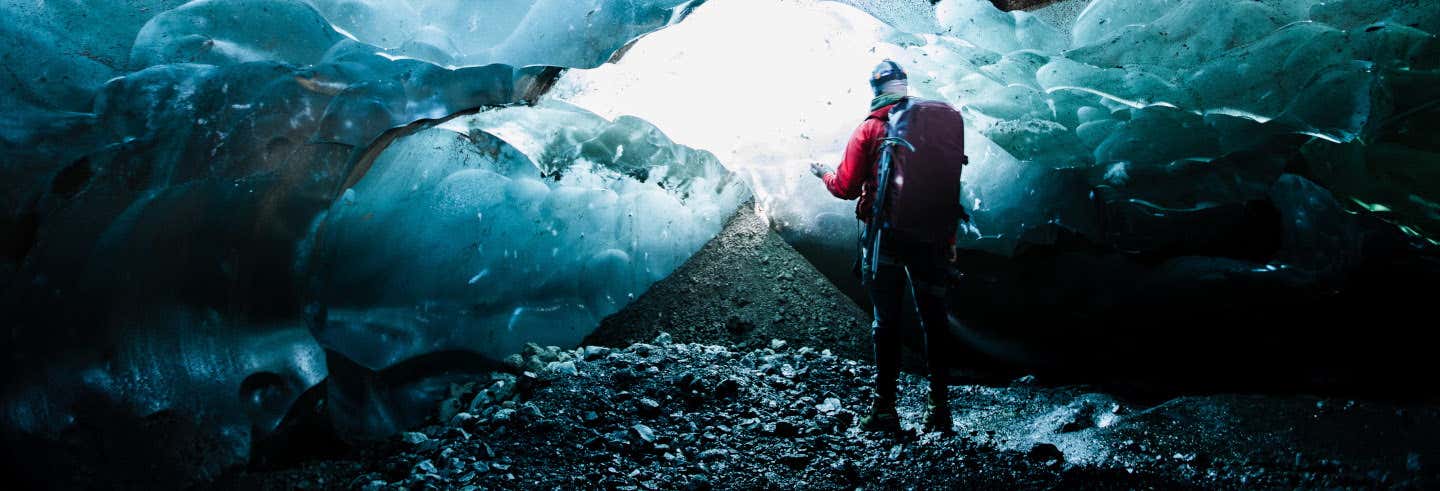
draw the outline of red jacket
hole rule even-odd
[[[877,171],[876,167],[879,157],[880,144],[887,134],[888,113],[893,103],[871,112],[865,121],[855,130],[846,147],[842,162],[835,172],[826,173],[822,178],[828,190],[836,197],[847,200],[859,198],[856,209],[856,216],[863,221],[868,221],[872,212],[872,202],[877,184]]]

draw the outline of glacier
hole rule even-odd
[[[416,424],[415,403],[446,390],[444,377],[412,375],[466,369],[470,355],[491,362],[530,343],[569,345],[669,273],[718,232],[725,218],[750,198],[775,230],[827,268],[843,284],[858,231],[850,204],[831,199],[805,171],[808,161],[834,163],[870,95],[860,80],[879,58],[894,58],[908,69],[915,95],[952,102],[968,117],[964,203],[974,218],[958,239],[969,282],[956,289],[955,333],[993,356],[1032,363],[1101,363],[1119,348],[1171,343],[1155,331],[1205,332],[1185,341],[1212,351],[1237,338],[1289,342],[1297,330],[1249,333],[1257,318],[1282,326],[1358,322],[1348,313],[1365,310],[1383,324],[1418,304],[1436,268],[1440,150],[1431,138],[1440,124],[1440,9],[1417,0],[1067,0],[1074,22],[1062,26],[1040,12],[1005,12],[984,1],[500,0],[479,8],[444,0],[145,0],[0,3],[1,98],[0,303],[11,320],[9,374],[0,405],[8,441],[108,424],[193,425],[223,452],[187,472],[209,476],[247,457],[320,391],[327,391],[331,424],[360,441]],[[1316,348],[1310,361],[1345,357]]]
[[[622,61],[566,76],[551,95],[606,114],[635,114],[716,153],[751,180],[771,218],[810,237],[832,236],[829,216],[847,216],[846,205],[831,202],[806,179],[803,161],[834,162],[868,95],[852,79],[875,59],[889,57],[906,64],[913,74],[912,89],[918,96],[950,101],[963,108],[979,138],[971,138],[971,154],[988,155],[969,169],[970,201],[982,236],[973,247],[1010,256],[1028,228],[1055,218],[1094,238],[1079,210],[1037,210],[1047,199],[1018,200],[1029,184],[991,182],[1013,176],[1002,168],[1020,163],[1039,180],[1065,173],[1086,175],[1076,185],[1099,186],[1125,169],[1171,167],[1210,161],[1290,135],[1311,136],[1305,147],[1374,147],[1372,139],[1402,129],[1397,123],[1421,124],[1413,118],[1391,121],[1397,102],[1423,112],[1436,98],[1418,79],[1434,80],[1434,34],[1417,27],[1432,24],[1437,15],[1406,2],[1240,2],[1218,1],[1089,2],[1068,33],[1026,12],[1002,12],[983,2],[943,1],[933,8],[933,25],[910,21],[885,23],[844,2],[811,2],[777,6],[741,1],[706,6],[698,16],[629,51]],[[695,40],[714,37],[742,18],[757,32],[719,48],[703,46]],[[1389,216],[1411,230],[1427,230],[1425,213],[1392,199],[1380,204],[1389,210],[1412,209]],[[694,87],[722,87],[681,108],[667,102]],[[1129,189],[1154,203],[1179,189]],[[1202,196],[1165,205],[1185,208],[1208,204]],[[747,103],[758,94],[774,94],[762,103]],[[1413,238],[1433,244],[1431,236],[1418,232]],[[1374,196],[1353,198],[1370,204]],[[1016,207],[1029,210],[1023,220]],[[994,186],[1001,194],[980,191]]]
[[[285,449],[269,440],[329,392],[327,418],[353,440],[383,436],[428,415],[417,411],[451,370],[475,370],[476,361],[447,355],[458,351],[492,361],[529,341],[572,343],[699,248],[748,194],[711,155],[672,143],[658,129],[634,118],[609,121],[576,108],[531,108],[565,69],[603,64],[640,36],[680,21],[699,1],[500,2],[459,19],[454,2],[348,2],[199,0],[191,2],[6,2],[0,31],[8,73],[0,106],[0,149],[3,165],[4,309],[10,320],[7,381],[0,403],[7,443],[36,442],[36,450],[108,465],[66,445],[66,438],[123,438],[97,428],[148,428],[176,435],[174,444],[208,448],[203,457],[174,462],[177,475],[203,480],[250,458],[252,448]],[[554,148],[583,143],[584,152],[528,156],[507,141],[549,141],[545,130],[588,119],[595,134],[571,131]],[[389,36],[428,17],[464,23],[426,26],[393,43]],[[540,123],[529,132],[499,126],[489,108],[507,122],[528,117]],[[179,459],[159,442],[154,449],[136,449],[137,459]],[[398,295],[375,295],[376,278],[389,278]],[[130,476],[145,469],[115,461],[107,471]],[[474,128],[437,129],[470,114]],[[455,139],[466,141],[435,151],[426,144]],[[500,196],[476,196],[496,185],[508,192]],[[582,280],[557,274],[588,267]]]
[[[579,108],[548,101],[535,106],[499,108],[465,116],[391,142],[376,158],[369,172],[333,204],[308,242],[315,246],[308,259],[316,276],[318,303],[329,311],[317,338],[364,365],[377,370],[428,352],[465,349],[498,359],[521,350],[526,342],[572,346],[604,317],[616,311],[674,269],[720,230],[720,225],[748,196],[748,190],[710,154],[674,144],[654,127],[633,117],[609,121]],[[386,337],[380,346],[337,348],[381,342],[381,333],[365,334],[369,330],[400,332],[405,338]]]
[[[315,338],[330,357],[376,372],[431,354],[461,351],[499,360],[529,344],[575,346],[605,318],[631,302],[655,282],[667,276],[721,230],[721,225],[750,195],[748,188],[710,153],[674,144],[654,126],[635,118],[606,119],[577,107],[547,100],[536,105],[490,109],[397,139],[376,156],[368,173],[334,202],[307,243],[313,244],[308,268],[316,285],[315,298],[323,320],[313,323]],[[407,387],[380,387],[352,396],[332,389],[329,401],[363,397],[352,403],[365,417],[347,413],[333,422],[347,438],[383,437],[421,423],[428,412],[407,420],[392,416],[418,404],[371,396],[376,392],[411,390]]]

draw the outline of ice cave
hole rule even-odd
[[[1424,0],[6,0],[0,20],[0,307],[6,320],[6,372],[0,403],[8,480],[24,488],[447,489],[807,489],[1135,487],[1426,487],[1440,483],[1440,386],[1429,375],[1440,253],[1440,5]],[[882,58],[904,65],[911,97],[947,102],[964,116],[965,166],[947,316],[960,438],[891,442],[858,437],[853,418],[869,400],[844,384],[870,376],[870,301],[851,269],[862,231],[853,202],[834,199],[806,166],[838,163],[873,94],[864,79]],[[731,401],[723,416],[697,423],[712,404],[700,392]],[[545,439],[574,424],[562,446]]]

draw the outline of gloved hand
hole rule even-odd
[[[832,171],[829,167],[824,165],[816,162],[810,164],[810,169],[811,173],[817,177],[822,177],[826,174],[832,172]]]

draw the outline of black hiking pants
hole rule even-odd
[[[931,394],[944,400],[948,395],[948,381],[946,375],[950,350],[946,346],[949,340],[947,315],[945,305],[948,244],[914,241],[899,237],[881,240],[880,260],[873,278],[865,286],[874,306],[874,320],[872,330],[877,368],[876,390],[879,397],[895,400],[901,353],[902,308],[906,307],[905,297],[910,294],[924,335]]]

